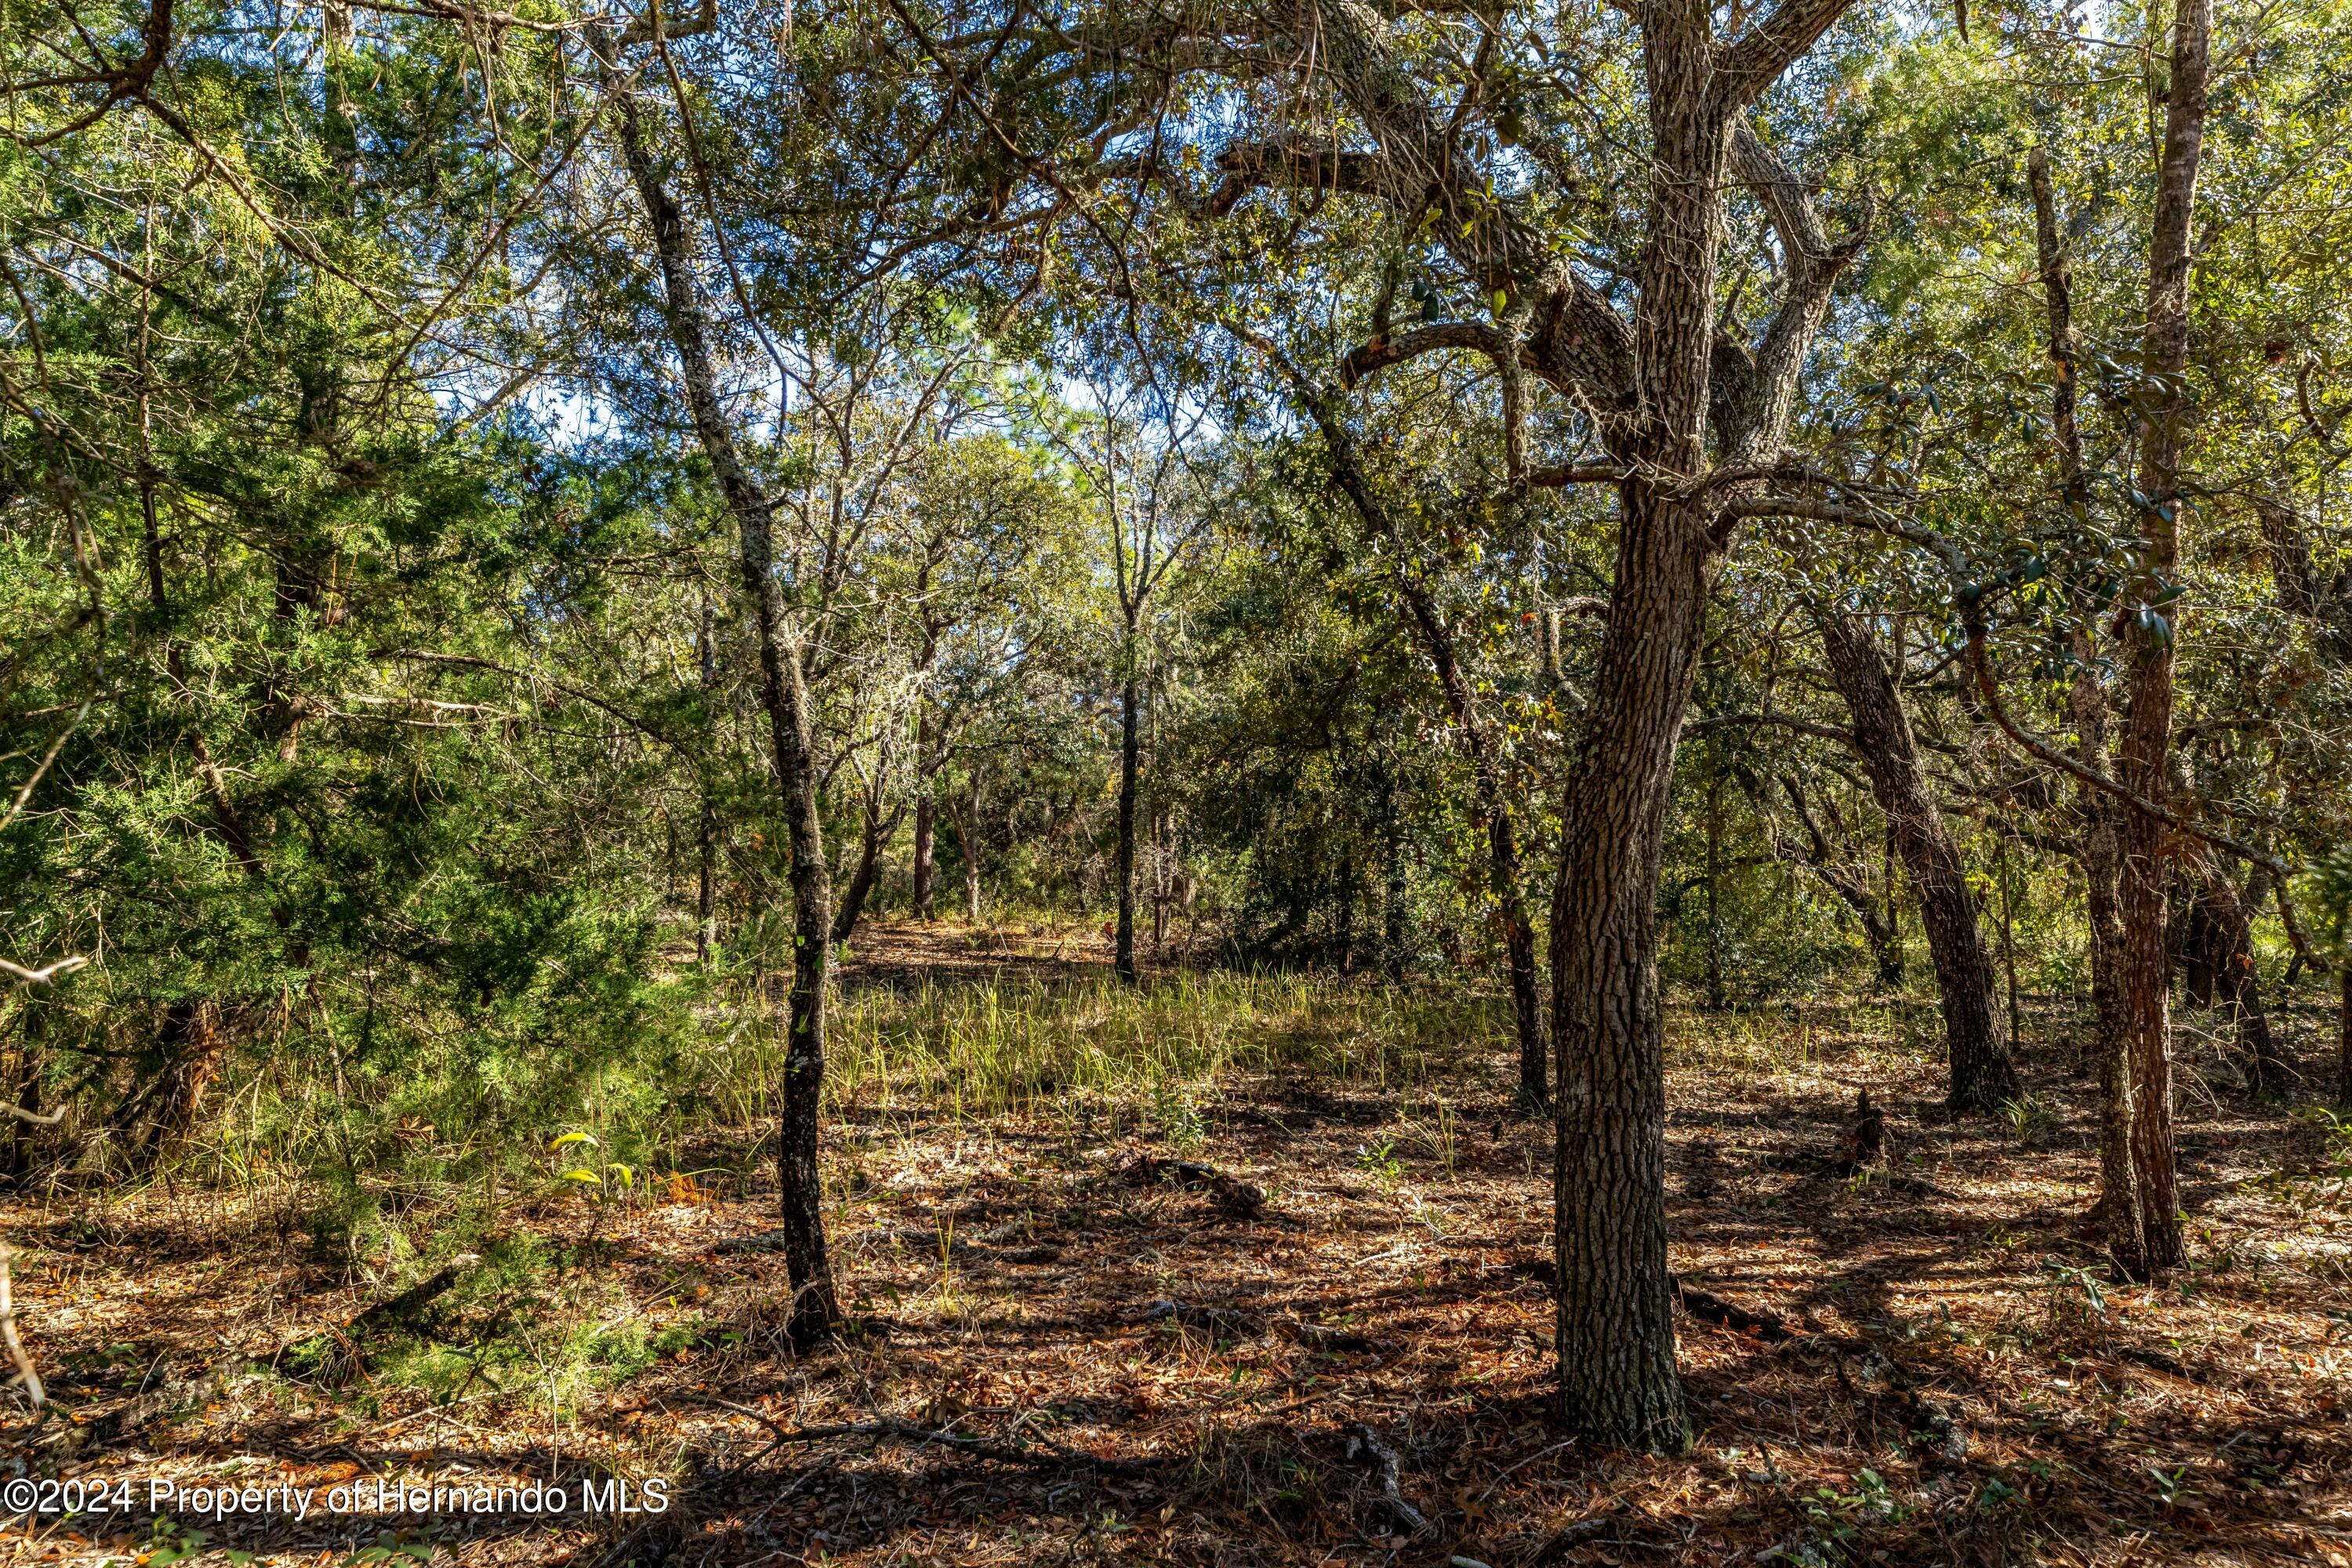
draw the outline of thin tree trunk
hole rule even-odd
[[[664,279],[666,317],[700,442],[737,528],[742,592],[751,606],[761,674],[761,697],[770,721],[774,771],[787,821],[793,903],[793,958],[782,1090],[778,1162],[787,1270],[793,1290],[793,1331],[803,1339],[828,1333],[840,1321],[824,1230],[817,1125],[824,1074],[824,1005],[830,969],[831,895],[822,836],[808,697],[798,643],[793,638],[775,568],[771,500],[741,461],[719,396],[701,297],[694,276],[681,213],[663,184],[646,150],[635,104],[616,67],[607,62],[603,75],[624,158],[643,205]],[[610,50],[605,38],[595,38],[600,55]]]
[[[1139,650],[1135,626],[1130,621],[1124,638],[1122,658],[1125,668],[1121,694],[1121,731],[1116,873],[1117,895],[1115,971],[1119,980],[1132,984],[1138,977],[1134,948],[1134,869],[1136,843],[1135,820],[1139,767],[1139,681],[1136,665]]]
[[[2007,839],[2004,836],[1997,840],[2000,847],[1998,873],[2000,879],[2002,900],[2001,924],[2002,957],[2006,992],[2008,1035],[2013,1049],[2021,1035],[2021,1028],[2014,941],[2013,890],[2011,883]]]
[[[966,919],[969,924],[977,925],[982,917],[980,847],[979,838],[982,796],[982,779],[976,762],[970,772],[967,783],[967,803],[965,814],[958,826],[965,887]]]
[[[1707,1010],[1721,1013],[1727,1005],[1722,961],[1722,927],[1720,909],[1721,769],[1710,766],[1706,795],[1705,858],[1705,879],[1706,926],[1705,948]]]
[[[2095,1048],[2102,1082],[2101,1193],[2097,1212],[2112,1249],[2119,1258],[2137,1248],[2141,1227],[2140,1196],[2131,1158],[2134,1089],[2122,990],[2123,952],[2120,816],[2115,800],[2085,784],[2077,794],[2083,825],[2080,858],[2085,874]],[[2046,153],[2037,146],[2028,159],[2053,368],[2053,429],[2064,497],[2079,528],[2089,526],[2088,497],[2078,420],[2079,355],[2072,320],[2072,265],[2062,237]],[[2072,604],[2074,668],[2068,701],[2080,762],[2101,773],[2109,767],[2108,708],[2089,602],[2079,595]]]
[[[1977,908],[1958,850],[1935,803],[1907,716],[1885,663],[1863,629],[1841,612],[1821,607],[1813,611],[1832,677],[1852,716],[1856,747],[1870,777],[1874,797],[1891,830],[1920,908],[1922,926],[1937,980],[1949,1057],[1948,1106],[1958,1111],[1985,1114],[2020,1095],[2019,1080],[2008,1055],[2008,1033],[1996,1005],[1994,971],[1981,939]]]
[[[718,946],[716,892],[719,828],[719,816],[709,759],[705,760],[698,783],[697,942],[697,963],[707,966],[714,960]],[[700,680],[707,703],[712,703],[719,686],[716,648],[716,608],[707,602],[701,606],[698,641]]]
[[[1384,760],[1379,772],[1383,844],[1383,971],[1391,983],[1402,984],[1407,972],[1407,905],[1408,889],[1402,825],[1396,800],[1394,778]]]
[[[2174,647],[2170,626],[2157,608],[2178,566],[2182,418],[2185,415],[2190,229],[2205,110],[2210,19],[2210,0],[2177,0],[2166,130],[2151,237],[2138,487],[2147,502],[2137,510],[2142,574],[2126,591],[2140,603],[2123,616],[2126,707],[2117,762],[2118,783],[2142,799],[2163,800],[2168,795],[2174,684]],[[2130,1155],[2139,1225],[2137,1237],[2116,1236],[2117,1264],[2133,1278],[2153,1278],[2180,1265],[2185,1256],[2179,1215],[2171,1081],[2166,826],[2144,812],[2126,811],[2121,824],[2119,909],[2123,935],[2119,984],[2127,1074],[2131,1088]]]
[[[2251,918],[2269,891],[2265,882],[2252,887],[2242,900],[2212,851],[2200,848],[2192,868],[2200,881],[2198,903],[2218,935],[2212,980],[2217,1001],[2229,1005],[2236,1027],[2247,1091],[2259,1100],[2277,1100],[2287,1093],[2288,1067],[2278,1049],[2262,1000],[2252,944]],[[2256,878],[2266,876],[2257,868]]]
[[[2352,960],[2338,963],[2339,995],[2339,1040],[2336,1097],[2338,1105],[2352,1107]]]
[[[918,728],[917,779],[912,847],[912,897],[916,917],[927,922],[936,918],[934,881],[936,797],[935,784],[938,767],[932,756],[936,744],[935,725],[927,705]]]
[[[878,765],[875,778],[864,797],[859,856],[850,881],[840,900],[832,927],[832,939],[836,944],[848,942],[856,930],[877,877],[882,849],[903,817],[904,805],[886,817],[880,803],[887,773]]]
[[[1171,815],[1164,806],[1152,813],[1152,944],[1155,963],[1165,959],[1168,907],[1172,887],[1171,847],[1172,828]]]
[[[1524,1107],[1539,1110],[1549,1104],[1549,1054],[1533,931],[1521,887],[1521,860],[1517,831],[1495,745],[1478,712],[1469,680],[1461,667],[1452,637],[1424,585],[1401,568],[1392,574],[1408,613],[1407,619],[1431,660],[1473,771],[1474,808],[1486,833],[1489,890],[1502,931],[1518,1055],[1518,1098]],[[1371,505],[1368,488],[1358,509],[1373,526],[1387,533],[1384,516]]]

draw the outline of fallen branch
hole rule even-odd
[[[1040,1452],[961,1435],[946,1427],[933,1429],[916,1423],[887,1421],[787,1429],[756,1408],[720,1399],[713,1403],[764,1425],[776,1438],[771,1448],[786,1444],[826,1441],[846,1437],[861,1437],[941,1447],[1001,1463],[1037,1468],[1081,1467],[1116,1474],[1147,1474],[1160,1469],[1160,1460],[1150,1458],[1131,1459],[1100,1456],[1048,1443],[1047,1451]]]
[[[1754,1311],[1676,1279],[1673,1283],[1674,1300],[1693,1318],[1769,1342],[1788,1342],[1799,1337],[1778,1317],[1769,1313]]]
[[[1368,1424],[1355,1423],[1347,1427],[1348,1458],[1370,1461],[1390,1507],[1415,1537],[1430,1532],[1429,1521],[1404,1499],[1400,1483],[1400,1458]]]
[[[1263,1192],[1210,1166],[1181,1159],[1161,1159],[1148,1155],[1139,1157],[1125,1173],[1126,1179],[1133,1185],[1148,1186],[1164,1183],[1209,1193],[1222,1209],[1239,1217],[1255,1217],[1265,1203]]]

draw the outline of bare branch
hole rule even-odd
[[[89,961],[86,955],[76,955],[56,961],[40,969],[31,969],[0,959],[0,973],[25,984],[39,984],[51,983],[58,977],[84,967]],[[27,1120],[39,1121],[18,1110],[17,1115]],[[54,1122],[54,1117],[41,1124]]]

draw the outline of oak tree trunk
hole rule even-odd
[[[1552,918],[1553,1029],[1556,1051],[1558,1345],[1565,1416],[1574,1431],[1637,1449],[1679,1449],[1689,1442],[1690,1425],[1676,1370],[1664,1195],[1664,1044],[1655,966],[1655,902],[1673,763],[1696,664],[1714,558],[1702,514],[1639,480],[1624,487],[1616,584],[1595,683],[1591,719],[1564,797],[1562,853]]]

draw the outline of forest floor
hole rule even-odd
[[[827,1129],[835,1265],[860,1331],[799,1357],[783,1346],[772,1189],[750,1157],[645,1180],[627,1202],[595,1203],[554,1183],[492,1198],[483,1252],[543,1265],[426,1310],[391,1350],[327,1334],[426,1273],[322,1261],[283,1194],[178,1178],[125,1197],[32,1193],[3,1209],[23,1331],[56,1399],[43,1426],[8,1415],[5,1474],[59,1481],[48,1501],[104,1505],[0,1520],[0,1563],[2352,1563],[2352,1143],[2326,1115],[2248,1106],[2192,1033],[2179,1151],[2194,1267],[2158,1289],[2110,1285],[2082,1220],[2095,1181],[2095,1089],[2068,1041],[2028,1047],[2029,1099],[2000,1123],[1940,1115],[1930,1006],[1795,1003],[1672,1018],[1668,1186],[1675,1268],[1698,1292],[1678,1330],[1697,1444],[1680,1458],[1639,1457],[1565,1441],[1551,1422],[1549,1125],[1513,1113],[1496,1041],[1411,1079],[1241,1070],[1113,1131],[1065,1114],[970,1116],[862,1096]],[[845,988],[978,984],[1002,964],[1053,971],[1101,958],[1067,939],[884,931],[865,939]],[[1887,1109],[1894,1147],[1884,1171],[1832,1174],[1839,1128],[1863,1085]],[[1264,1191],[1257,1214],[1129,1173],[1141,1154],[1202,1161]],[[466,1511],[470,1491],[551,1476],[566,1510]],[[620,1513],[614,1479],[668,1482],[665,1512]],[[401,1485],[457,1489],[440,1507],[403,1511]],[[2317,1008],[2286,1022],[2316,1070]],[[287,1489],[315,1489],[302,1521],[270,1501]],[[198,1489],[241,1492],[231,1511],[194,1506]],[[1391,1497],[1368,1436],[1396,1460]]]

